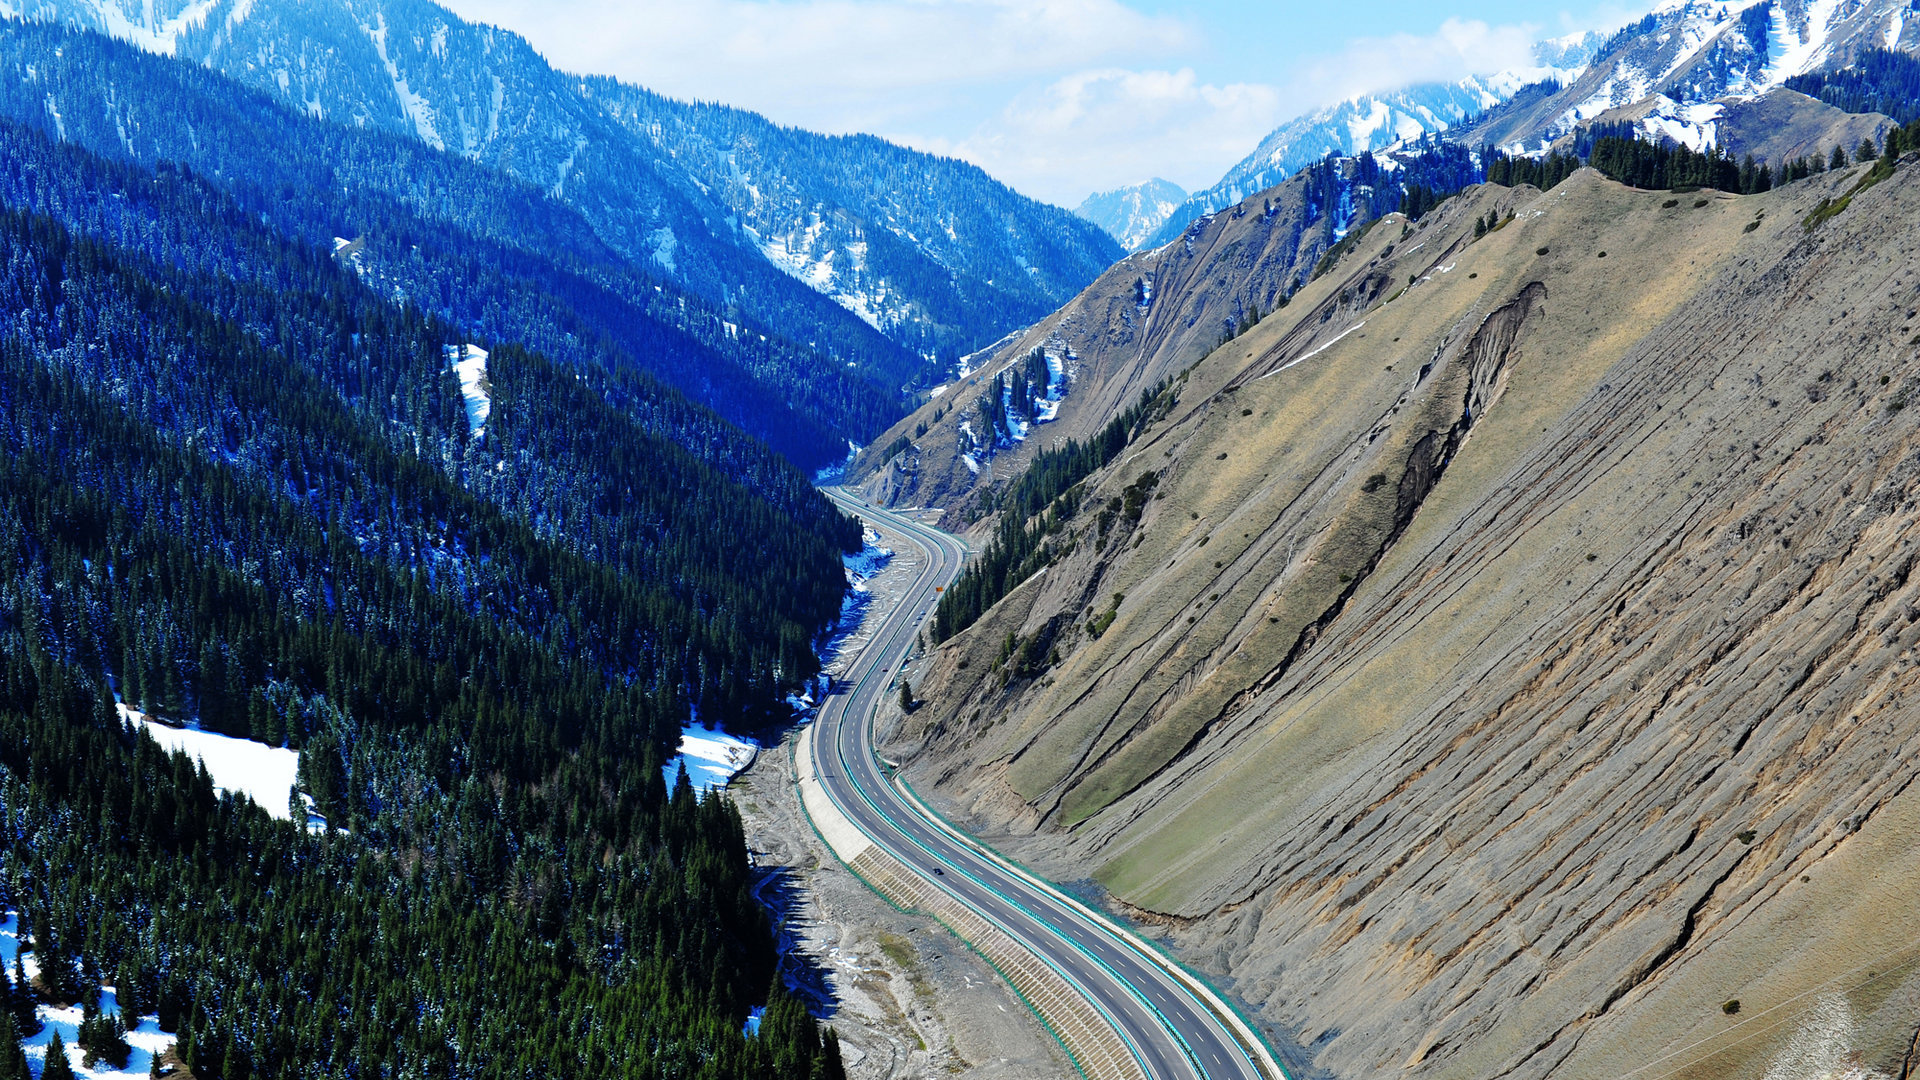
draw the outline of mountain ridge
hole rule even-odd
[[[1720,101],[1756,98],[1783,85],[1791,77],[1845,64],[1870,47],[1920,51],[1920,22],[1908,19],[1908,6],[1898,0],[1864,0],[1860,4],[1810,3],[1799,0],[1672,0],[1608,37],[1577,76],[1562,83],[1532,88],[1523,106],[1493,111],[1461,135],[1473,144],[1489,143],[1518,151],[1536,152],[1604,113],[1659,99],[1642,124],[1651,137],[1672,137],[1697,149],[1715,138],[1713,123],[1724,109]]]
[[[841,460],[849,439],[863,441],[898,413],[898,394],[856,373],[892,365],[899,350],[876,335],[842,345],[865,348],[855,369],[838,353],[782,338],[780,330],[735,308],[714,305],[612,248],[580,213],[514,178],[390,131],[334,125],[300,114],[203,66],[167,59],[100,35],[40,23],[0,22],[0,52],[15,77],[0,88],[0,111],[57,139],[149,167],[172,161],[215,180],[309,244],[330,249],[336,239],[363,239],[354,265],[398,300],[413,299],[493,342],[518,342],[570,361],[641,367],[813,469]],[[148,95],[115,90],[116,85],[146,85]]]
[[[835,139],[779,126],[742,110],[680,103],[605,79],[584,78],[554,70],[524,40],[507,31],[470,24],[427,0],[338,0],[311,6],[280,0],[176,0],[156,6],[133,0],[34,0],[21,8],[31,18],[121,34],[143,47],[208,65],[317,116],[400,132],[532,182],[581,211],[609,244],[643,265],[652,264],[715,304],[755,306],[764,293],[777,303],[786,332],[834,352],[871,334],[884,336],[894,354],[875,368],[860,354],[886,351],[867,341],[849,355],[863,375],[896,392],[934,355],[967,352],[1058,305],[1120,253],[1104,234],[997,184],[973,166],[875,141],[878,156],[898,172],[947,185],[946,225],[912,216],[926,207],[913,199],[874,200],[873,186],[847,180],[803,190],[792,182],[809,159],[829,174]],[[680,158],[645,135],[648,128],[679,128],[681,149],[699,117],[720,118],[747,132],[741,144]],[[777,143],[798,154],[767,174],[765,200],[747,184],[729,183],[728,155]],[[971,238],[964,258],[939,240],[955,229]],[[774,243],[797,256],[785,262],[767,257]]]

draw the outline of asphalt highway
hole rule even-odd
[[[815,770],[829,799],[876,845],[1033,951],[1076,988],[1119,1032],[1148,1076],[1156,1080],[1286,1080],[1269,1052],[1205,990],[1136,937],[935,818],[893,782],[873,748],[871,728],[877,710],[894,691],[894,677],[937,600],[937,591],[959,576],[967,551],[955,537],[862,502],[838,488],[825,491],[847,511],[905,537],[925,554],[921,568],[901,602],[883,617],[871,640],[822,705],[812,743]]]

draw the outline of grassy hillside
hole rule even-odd
[[[1253,1004],[1300,1064],[1341,1075],[1610,1076],[1659,1061],[1655,1075],[1748,1076],[1833,1048],[1897,1075],[1912,1032],[1920,916],[1895,899],[1917,886],[1915,767],[1913,546],[1920,262],[1902,238],[1920,213],[1920,169],[1910,162],[1824,220],[1815,209],[1860,182],[1865,165],[1750,197],[1633,191],[1586,171],[1550,192],[1480,187],[1415,224],[1389,216],[1284,310],[1190,367],[1173,407],[1085,485],[1055,542],[1068,551],[910,674],[926,701],[892,739],[922,789],[1055,876],[1096,880]]]

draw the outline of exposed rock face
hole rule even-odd
[[[1896,1075],[1920,1014],[1920,797],[1910,786],[1920,771],[1920,583],[1912,580],[1920,515],[1920,298],[1920,162],[1910,161],[1826,222],[1803,226],[1809,212],[1862,177],[1860,167],[1753,197],[1632,192],[1585,171],[1550,193],[1479,188],[1411,227],[1392,216],[1287,309],[1191,368],[1178,406],[1089,484],[1072,551],[934,654],[914,679],[928,701],[891,740],[921,790],[1056,879],[1093,878],[1256,1008],[1301,1066],[1347,1076],[1519,1077],[1799,1075],[1813,1044]],[[1049,633],[1059,659],[1034,680],[995,665],[1007,639]],[[1140,520],[1098,532],[1094,512],[1149,470],[1158,477]],[[1471,223],[1497,204],[1516,218],[1475,242]],[[1847,1034],[1807,1043],[1818,1023]]]

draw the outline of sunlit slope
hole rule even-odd
[[[1916,880],[1912,860],[1861,860],[1885,822],[1914,820],[1903,802],[1920,716],[1905,708],[1919,600],[1907,587],[1914,511],[1917,265],[1903,239],[1920,213],[1920,188],[1906,167],[1809,232],[1801,220],[1861,169],[1754,197],[1634,192],[1585,172],[1548,194],[1480,188],[1409,229],[1390,217],[1291,306],[1194,367],[1174,411],[1089,485],[1072,555],[1014,593],[933,659],[922,709],[897,740],[919,776],[988,829],[1012,825],[1022,853],[1065,878],[1093,875],[1144,915],[1157,917],[1337,1076],[1413,1067],[1433,1075],[1592,1075],[1735,1025],[1719,1006],[1758,984],[1774,1002],[1841,971],[1822,958],[1914,938],[1913,914],[1859,890]],[[1159,477],[1136,525],[1118,515],[1101,538],[1096,512],[1151,470]],[[1516,218],[1477,242],[1472,222],[1493,207]],[[1051,654],[1039,670],[998,657],[1013,654]]]
[[[955,512],[947,520],[955,525],[1029,464],[1036,449],[1068,438],[1086,440],[1147,390],[1196,362],[1257,312],[1273,312],[1289,288],[1309,275],[1324,252],[1338,239],[1326,200],[1302,175],[1188,227],[1177,241],[1121,259],[1063,307],[970,360],[969,372],[870,444],[852,461],[847,478],[869,497],[893,506],[939,505]],[[996,376],[1015,368],[1036,349],[1047,353],[1065,373],[1064,397],[1052,422],[1036,425],[1023,442],[985,440],[978,404]]]

